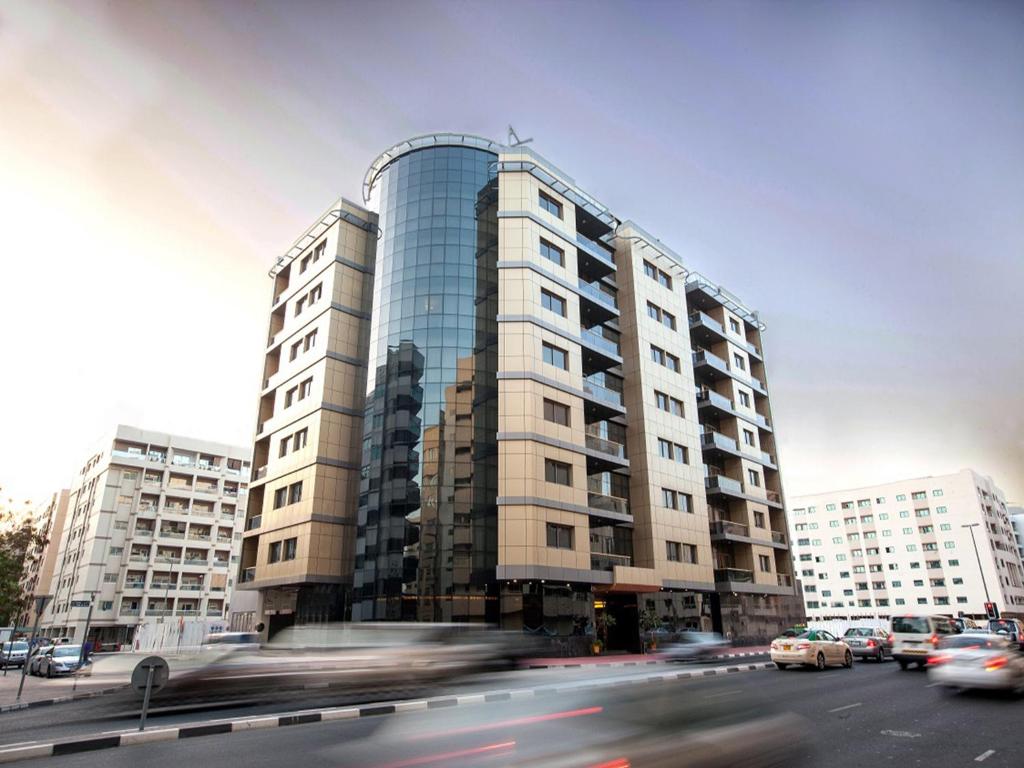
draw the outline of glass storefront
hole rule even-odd
[[[466,147],[435,147],[412,152],[395,159],[380,175],[380,238],[377,251],[357,530],[352,620],[497,621],[497,357],[498,244],[496,154]]]

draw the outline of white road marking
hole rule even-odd
[[[995,753],[995,750],[990,749],[977,756],[975,759],[976,762],[981,762],[985,760],[993,754]]]
[[[29,745],[37,743],[36,741],[24,741],[10,744],[4,744],[0,745],[0,749],[6,749],[16,747]]]
[[[921,737],[921,733],[915,733],[907,731],[882,730],[879,734],[884,735],[906,738],[917,738]]]
[[[829,713],[833,713],[854,708],[862,706],[862,703],[854,703],[848,705],[842,706],[832,709],[828,710]]]
[[[934,683],[924,686],[927,688],[932,688],[937,687],[943,685],[943,683]]]

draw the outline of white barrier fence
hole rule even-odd
[[[865,619],[808,621],[807,626],[811,629],[827,631],[838,637],[842,637],[849,628],[854,627],[880,628],[886,631],[891,631],[891,622],[887,619],[863,618]]]
[[[169,617],[165,620],[151,619],[145,620],[137,627],[131,650],[142,652],[182,650],[201,646],[208,634],[227,631],[227,622],[223,620],[209,621],[201,618],[177,619]]]

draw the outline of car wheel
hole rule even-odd
[[[785,670],[788,666],[789,665],[785,663],[775,662],[776,667],[780,670]]]
[[[851,652],[848,649],[845,653],[843,665],[845,668],[852,669],[853,667],[853,657]]]
[[[906,671],[909,665],[910,664],[906,661],[899,659],[898,658],[898,663],[902,671]]]
[[[880,647],[877,652],[875,657],[877,663],[882,663],[885,659],[884,654],[884,650]]]
[[[825,658],[822,653],[818,653],[816,660],[816,669],[820,671],[826,668]]]

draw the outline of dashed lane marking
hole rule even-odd
[[[974,760],[977,762],[982,762],[995,753],[995,750],[989,749],[976,757]]]
[[[862,706],[860,702],[842,706],[828,710],[829,713],[834,713]]]

